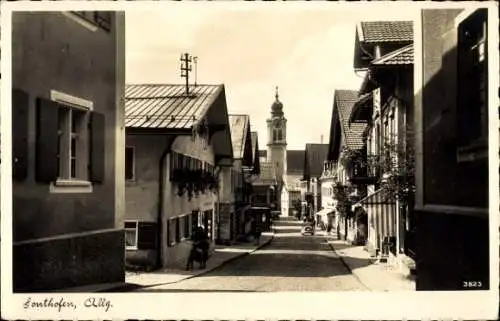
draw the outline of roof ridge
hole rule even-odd
[[[238,114],[240,113],[236,114],[229,113],[228,116],[243,116],[250,117],[249,114]]]

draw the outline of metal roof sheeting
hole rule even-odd
[[[203,117],[210,106],[223,90],[224,85],[198,85],[189,87],[189,95],[186,95],[186,86],[179,84],[140,84],[138,85],[127,85],[125,95],[125,127],[130,128],[185,129],[189,129]]]

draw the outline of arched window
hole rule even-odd
[[[277,131],[278,141],[281,141],[282,139],[282,131],[278,129]]]
[[[277,131],[275,128],[273,131],[273,141],[277,141]]]

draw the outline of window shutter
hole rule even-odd
[[[125,178],[126,180],[130,180],[134,179],[134,149],[131,147],[126,147],[125,150]]]
[[[55,102],[41,98],[37,99],[36,124],[36,130],[37,134],[36,147],[36,154],[35,177],[37,181],[48,183],[57,180],[58,158],[57,160],[58,144],[58,112],[60,105]]]
[[[137,245],[138,249],[147,250],[152,250],[157,248],[157,224],[153,222],[138,222],[138,243]]]
[[[28,122],[29,100],[29,95],[25,92],[15,88],[12,93],[12,114],[13,158],[12,162],[13,168],[13,178],[16,180],[23,180],[27,177],[28,167]]]
[[[103,183],[105,174],[105,117],[102,113],[92,112],[91,116],[90,125],[90,180],[95,183]]]

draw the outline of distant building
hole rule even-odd
[[[298,207],[300,192],[300,180],[302,176],[303,164],[303,151],[287,151],[287,129],[286,131],[287,122],[283,110],[283,104],[279,99],[278,92],[276,92],[275,100],[271,107],[271,116],[267,121],[268,134],[267,149],[259,151],[260,165],[261,172],[258,178],[252,183],[253,187],[254,201],[265,206],[270,206],[272,210],[279,210],[282,216],[293,215],[294,209]]]
[[[232,167],[226,169],[227,173],[231,175],[231,188],[224,191],[224,199],[229,201],[232,197],[232,203],[225,201],[221,203],[220,218],[221,233],[220,238],[223,241],[232,241],[243,230],[244,214],[244,209],[250,204],[251,186],[251,176],[253,172],[253,167],[255,150],[253,150],[250,119],[249,115],[229,115],[229,123],[230,125],[234,159]]]
[[[366,192],[362,186],[357,186],[351,182],[352,172],[352,167],[351,156],[356,154],[365,152],[366,148],[363,138],[363,133],[366,128],[366,124],[353,123],[349,124],[349,119],[354,105],[358,98],[358,92],[354,90],[335,90],[331,123],[330,128],[330,135],[327,158],[329,164],[337,164],[330,167],[337,172],[331,175],[335,177],[334,194],[336,190],[343,190],[339,195],[334,195],[334,200],[336,208],[335,218],[337,233],[339,237],[351,242],[355,242],[356,238],[356,232],[358,217],[353,216],[351,205],[358,200],[363,197]],[[361,216],[360,219],[366,219]]]
[[[215,240],[218,232],[227,232],[218,230],[216,210],[222,190],[222,204],[230,203],[225,192],[227,188],[231,189],[233,177],[225,175],[233,165],[233,152],[228,117],[224,85],[203,85],[191,86],[187,94],[185,85],[127,85],[126,100],[126,207],[126,252],[127,264],[131,266],[183,268],[186,263],[191,246],[189,240],[195,227],[203,227],[211,241]]]
[[[328,151],[328,144],[306,144],[304,162],[303,175],[303,179],[307,182],[309,195],[311,196],[309,206],[311,217],[314,217],[319,224],[322,220],[326,224],[326,212],[319,213],[322,208],[321,201],[321,185],[320,178],[322,174],[325,160],[326,162]]]
[[[12,16],[12,70],[13,216],[13,283],[15,292],[48,291],[92,285],[104,288],[125,282],[124,257],[124,233],[123,229],[125,184],[122,172],[124,160],[124,109],[123,102],[125,82],[125,20],[123,12],[15,12]]]
[[[297,214],[301,211],[301,182],[303,177],[304,165],[304,150],[287,150],[287,170],[285,178],[286,182],[285,186],[286,190],[285,199],[287,200],[282,203],[285,210],[284,210],[289,216],[293,216]]]

